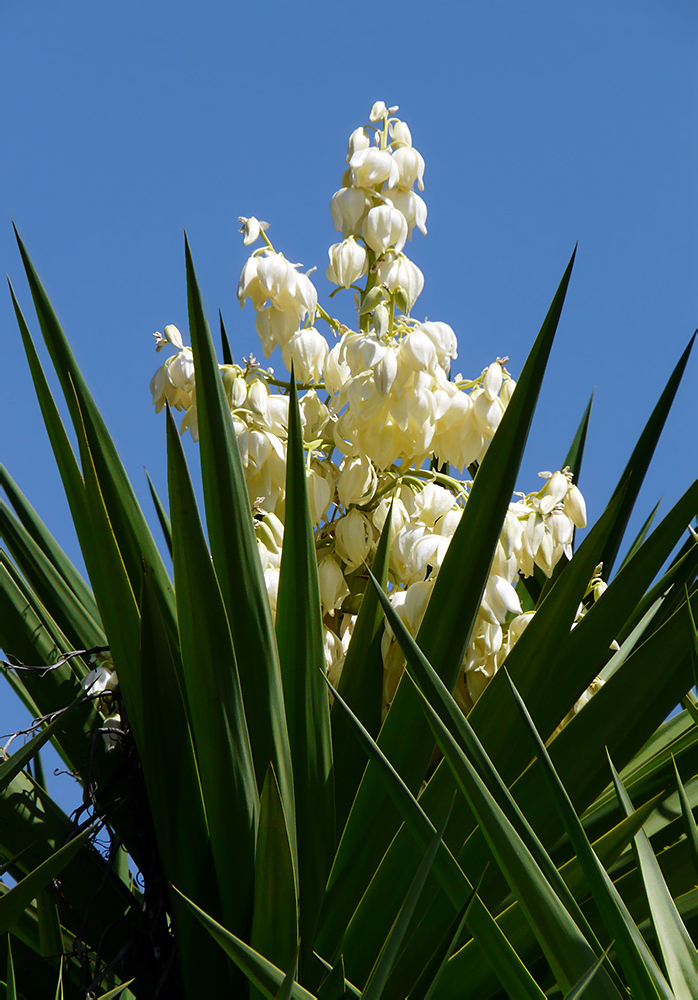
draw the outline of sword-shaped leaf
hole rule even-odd
[[[613,498],[624,488],[623,513],[605,547],[602,558],[604,579],[608,579],[632,511],[660,436],[672,405],[686,367],[696,335],[694,333],[672,373],[633,451],[613,493]]]
[[[301,969],[310,957],[315,929],[334,852],[335,839],[332,747],[328,693],[322,678],[324,667],[324,648],[316,550],[308,503],[302,431],[295,381],[292,373],[289,416],[284,538],[279,577],[276,618],[276,631],[292,762],[296,810],[300,909]]]
[[[676,782],[680,801],[685,834],[693,867],[695,880],[698,884],[698,827],[687,797],[685,789],[680,777],[677,765],[675,760],[672,756]]]
[[[298,932],[298,891],[295,865],[288,825],[273,768],[270,763],[260,801],[260,815],[255,855],[254,908],[250,944],[257,952],[266,956],[279,968],[288,968],[297,961]]]
[[[175,586],[182,666],[196,752],[211,840],[213,859],[223,912],[229,925],[237,930],[244,929],[251,901],[254,867],[254,847],[259,804],[244,706],[235,654],[215,571],[208,552],[179,435],[168,409],[167,419],[168,483],[173,535]]]
[[[224,952],[235,962],[252,984],[256,986],[268,1000],[275,1000],[284,982],[285,974],[275,965],[238,937],[229,931],[184,895],[178,893]],[[315,996],[296,982],[292,985],[291,1000],[316,1000]]]
[[[207,528],[211,552],[231,631],[245,703],[258,787],[262,788],[269,760],[273,763],[286,813],[295,838],[295,823],[292,769],[276,640],[252,522],[251,509],[230,410],[225,395],[188,244],[185,238],[185,247],[190,329],[195,367],[201,466]]]
[[[615,938],[617,955],[633,994],[641,1000],[655,1000],[656,996],[672,1000],[670,991],[651,953],[611,880],[592,849],[579,819],[520,695],[507,674],[511,694],[529,731],[533,746],[556,808],[559,812],[567,834],[585,873],[591,892],[608,931]]]
[[[383,681],[384,667],[381,646],[383,631],[383,616],[375,590],[369,586],[363,596],[338,684],[340,694],[373,737],[377,737],[380,728],[383,693]],[[340,834],[343,829],[367,762],[366,756],[354,737],[351,724],[342,711],[332,711],[332,734],[334,753],[336,825]],[[385,521],[373,562],[372,571],[383,589],[387,585],[391,536],[392,506]]]
[[[693,1000],[698,979],[698,953],[680,916],[662,873],[646,833],[640,829],[634,839],[634,849],[646,892],[657,941],[660,948],[664,966],[675,1000]],[[617,795],[626,813],[632,812],[632,804],[609,755],[609,763]]]

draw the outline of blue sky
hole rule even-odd
[[[415,3],[367,6],[312,2],[248,4],[203,0],[198,3],[5,0],[0,11],[0,254],[28,314],[32,315],[10,224],[17,223],[145,504],[144,465],[164,492],[164,420],[152,411],[147,383],[161,359],[154,354],[152,333],[171,321],[186,330],[182,229],[187,228],[211,320],[222,308],[237,356],[256,350],[252,311],[238,309],[234,291],[246,254],[236,230],[239,214],[268,219],[276,249],[324,275],[328,246],[336,240],[327,205],[343,173],[347,137],[378,99],[398,105],[426,162],[427,238],[417,234],[408,249],[427,280],[413,314],[451,323],[459,338],[458,370],[475,377],[494,357],[509,355],[511,372],[518,373],[577,240],[578,260],[520,480],[521,489],[535,488],[537,470],[558,468],[592,389],[597,391],[581,485],[593,520],[599,515],[661,388],[698,322],[696,250],[698,143],[696,136],[698,11],[692,0],[555,0]],[[7,297],[0,298],[3,388],[2,459],[69,553],[77,559],[77,550]],[[696,365],[694,358],[639,503],[637,526],[661,495],[665,512],[696,475]],[[0,707],[0,732],[11,730],[13,716]],[[331,288],[318,277],[321,302]]]

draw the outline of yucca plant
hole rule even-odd
[[[379,142],[372,148],[363,129],[351,134],[347,182],[333,200],[333,216],[345,239],[330,250],[330,280],[358,291],[358,329],[352,334],[316,305],[310,280],[291,271],[255,219],[242,220],[246,243],[265,239],[242,273],[240,296],[252,298],[265,346],[279,345],[293,372],[285,384],[251,360],[235,367],[222,323],[222,364],[216,357],[188,245],[186,259],[191,350],[172,326],[157,341],[179,350],[152,380],[156,404],[167,404],[168,505],[152,491],[174,581],[24,246],[18,243],[41,331],[63,393],[78,449],[73,449],[17,299],[11,292],[36,391],[71,510],[89,579],[83,579],[4,467],[0,628],[6,679],[37,720],[36,734],[0,764],[0,854],[13,883],[0,894],[6,997],[259,997],[390,1000],[574,997],[692,998],[698,995],[698,895],[696,641],[696,483],[654,527],[654,510],[612,574],[634,504],[688,360],[690,343],[667,383],[601,517],[573,553],[570,526],[583,520],[578,486],[589,409],[562,465],[537,494],[512,502],[521,457],[572,271],[571,260],[516,385],[498,360],[470,384],[444,375],[455,352],[445,325],[410,321],[419,275],[401,251],[408,231],[425,220],[412,186],[423,170],[406,126],[379,102],[371,112]],[[69,819],[45,788],[39,749],[50,740],[84,789],[84,810]],[[184,424],[199,438],[205,528],[170,407],[186,409]],[[311,322],[316,311],[342,335],[329,359]],[[420,517],[420,561],[405,541]],[[401,424],[390,393],[400,387],[407,404]],[[448,463],[470,466],[466,484],[454,477]],[[461,415],[440,426],[449,402]],[[495,634],[501,646],[481,650]]]

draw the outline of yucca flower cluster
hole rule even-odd
[[[447,322],[414,320],[410,313],[424,285],[423,274],[403,251],[415,228],[426,234],[426,204],[414,188],[423,191],[424,159],[412,144],[410,129],[381,101],[372,107],[369,127],[358,128],[350,135],[342,186],[330,200],[332,220],[344,239],[329,248],[328,281],[355,294],[356,324],[351,329],[323,309],[310,276],[276,250],[267,235],[268,224],[253,217],[240,219],[245,246],[262,240],[243,267],[237,291],[241,306],[251,302],[263,353],[268,358],[276,347],[304,393],[300,399],[309,501],[315,532],[328,675],[337,682],[367,579],[365,564],[371,561],[388,512],[392,508],[390,600],[411,634],[416,635],[439,568],[466,504],[473,476],[494,434],[516,384],[500,357],[474,379],[451,373],[458,346],[455,332]],[[562,555],[570,556],[574,528],[586,525],[585,502],[567,469],[545,474],[542,489],[511,502],[455,695],[464,710],[470,708],[533,616],[524,613],[515,586],[520,574],[531,576],[536,565],[549,577]],[[250,501],[256,516],[258,548],[273,612],[275,608],[283,538],[289,385],[249,356],[243,364],[219,366],[237,435]],[[180,427],[197,439],[196,383],[192,354],[174,325],[155,335],[158,349],[170,345],[178,350],[154,375],[150,386],[157,411],[166,405],[186,411]],[[390,704],[402,670],[402,653],[389,628],[384,635],[384,710]],[[315,325],[323,322],[336,343],[331,347]]]

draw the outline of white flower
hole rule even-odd
[[[258,239],[262,231],[266,231],[269,227],[269,223],[258,220],[254,217],[239,217],[238,220],[242,225],[240,231],[243,235],[243,243],[245,246],[250,245]]]
[[[364,192],[355,187],[343,187],[334,194],[330,202],[330,210],[335,229],[342,233],[343,238],[360,233],[363,220],[366,215],[369,206]]]
[[[349,138],[347,160],[349,162],[354,153],[360,150],[370,148],[370,139],[366,131],[362,126],[354,130]]]
[[[419,152],[410,146],[400,146],[393,152],[393,161],[397,170],[398,178],[395,182],[397,186],[407,189],[412,188],[416,180],[420,192],[424,190],[423,177],[425,166],[423,158]]]
[[[373,105],[369,115],[369,121],[374,122],[379,121],[388,115],[388,109],[383,101],[377,101]]]
[[[570,519],[575,526],[579,528],[585,527],[587,522],[585,501],[580,491],[576,485],[571,484],[564,498],[564,508]]]
[[[442,322],[423,322],[417,329],[428,336],[433,342],[436,349],[439,364],[448,372],[450,365],[450,360],[457,358],[457,340],[454,332],[449,324]]]
[[[395,257],[381,262],[377,267],[378,282],[386,286],[390,292],[395,292],[399,287],[403,291],[406,300],[408,311],[412,308],[423,288],[424,278],[420,269],[402,253]]]
[[[392,203],[395,208],[405,217],[408,229],[408,234],[407,238],[411,240],[412,231],[415,225],[425,236],[427,232],[426,224],[427,212],[427,206],[423,199],[412,190],[404,190],[394,186],[384,191],[383,196]]]
[[[394,248],[397,253],[401,252],[407,238],[407,222],[402,213],[388,204],[371,208],[362,226],[362,234],[367,243],[376,254],[380,255],[390,248]]]
[[[323,614],[334,616],[335,611],[350,594],[349,588],[346,583],[340,564],[333,554],[329,554],[320,559],[318,571],[321,605],[322,603]]]
[[[374,148],[360,149],[353,154],[349,162],[353,188],[371,189],[387,181],[390,187],[397,185],[399,178],[398,166],[390,152]]]
[[[342,287],[348,288],[367,273],[367,254],[364,247],[356,243],[355,237],[351,236],[342,242],[332,245],[328,251],[330,263],[326,270],[326,276],[329,281]]]
[[[367,517],[356,509],[352,509],[346,515],[335,522],[335,532],[336,552],[346,564],[347,572],[351,572],[364,562],[371,548],[373,540],[373,534],[370,522]]]
[[[405,122],[400,120],[394,120],[389,127],[389,131],[395,145],[400,144],[412,146],[412,138],[409,128]]]
[[[361,456],[357,456],[344,459],[337,484],[340,503],[346,508],[352,503],[366,503],[371,499],[375,491],[377,483],[376,472],[368,458]]]
[[[102,664],[92,669],[85,677],[82,682],[83,688],[88,695],[101,695],[110,693],[114,691],[118,685],[118,678],[115,671]]]
[[[289,341],[282,349],[282,355],[285,365],[290,370],[293,363],[295,377],[298,382],[312,382],[320,380],[329,352],[329,347],[324,337],[313,327],[304,328],[293,334]]]
[[[255,321],[255,326],[265,357],[269,357],[276,346],[284,346],[299,326],[299,321],[295,311],[281,311],[270,305],[258,312]]]

